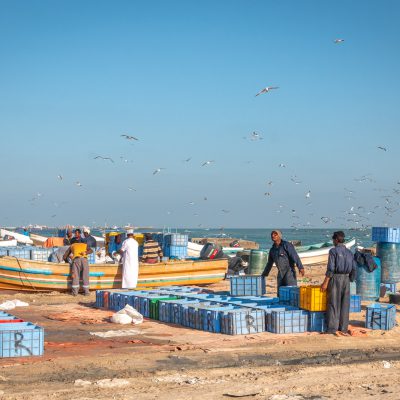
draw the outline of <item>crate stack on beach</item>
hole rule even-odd
[[[16,357],[39,356],[43,355],[44,351],[44,331],[41,327],[29,322],[25,321],[5,312],[0,311],[0,357]]]
[[[400,281],[400,228],[388,227],[372,227],[372,241],[376,242],[377,256],[380,260],[381,276],[381,284],[386,290],[386,292],[395,293],[397,292],[397,285]]]

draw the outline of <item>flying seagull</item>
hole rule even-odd
[[[113,163],[114,163],[114,160],[109,157],[104,157],[99,155],[93,158],[96,159],[108,160]]]
[[[278,166],[278,167],[285,168],[286,168],[286,165],[282,163],[281,162]]]
[[[290,178],[292,182],[293,182],[297,185],[298,185],[303,182],[297,180],[296,178],[298,177],[294,176]]]
[[[311,196],[311,191],[310,190],[306,193],[305,197],[307,198],[310,198]]]
[[[201,165],[202,167],[207,166],[214,162],[214,160],[209,160],[207,161],[206,161]]]
[[[82,185],[78,180],[75,184],[79,187],[82,187]]]
[[[269,192],[265,192],[264,195],[267,196],[271,196],[271,193]]]
[[[224,213],[228,213],[231,211],[223,209],[220,211]]]
[[[332,220],[328,217],[321,217],[321,220],[326,224]]]
[[[386,152],[387,150],[388,149],[382,146],[377,146],[377,148]]]
[[[128,186],[128,190],[131,191],[137,191],[135,188],[129,187]]]
[[[344,39],[335,39],[334,42],[336,44],[343,43],[344,41]]]
[[[271,90],[277,89],[280,87],[276,87],[270,86],[271,87],[266,87],[264,88],[254,96],[256,97],[262,94],[267,93]]]
[[[153,175],[155,175],[160,172],[162,172],[160,171],[166,169],[164,168],[157,168],[153,173]]]
[[[182,161],[184,162],[188,162],[193,158],[191,157],[188,158]]]
[[[138,141],[139,139],[133,136],[128,135],[126,134],[122,134],[121,137],[124,137],[128,140],[133,140]]]
[[[60,174],[56,177],[60,180],[63,180],[63,176]]]
[[[250,140],[252,141],[261,140],[263,139],[262,135],[254,131],[253,131],[250,136]]]

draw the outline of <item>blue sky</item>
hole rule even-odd
[[[399,137],[400,3],[396,1],[167,1],[4,1],[0,1],[0,124],[2,168],[0,206],[0,225],[47,224],[125,224],[179,227],[219,227],[324,226],[399,225],[398,162]],[[280,86],[277,90],[255,97],[256,93],[266,86]],[[124,133],[138,137],[139,141],[133,143],[121,137]],[[262,134],[263,140],[249,141],[252,131]],[[115,162],[92,159],[97,155],[112,157]],[[205,160],[216,160],[210,166],[200,167]],[[340,44],[332,43],[338,37],[346,40]],[[153,171],[160,167],[166,169],[153,176]],[[354,180],[370,173],[361,183]],[[326,225],[320,217],[330,217]]]

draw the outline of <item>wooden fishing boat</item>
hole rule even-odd
[[[56,263],[27,260],[13,257],[3,256],[0,260],[0,289],[5,289],[21,291],[67,291],[71,289],[71,280],[69,263]],[[225,258],[218,260],[198,260],[172,261],[156,264],[140,264],[139,271],[138,287],[153,287],[171,285],[194,285],[215,283],[224,279],[227,271],[228,262]],[[122,276],[122,267],[117,264],[91,264],[89,276],[91,290],[121,288]]]

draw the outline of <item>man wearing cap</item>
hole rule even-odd
[[[332,240],[335,247],[330,250],[326,274],[323,284],[321,286],[321,291],[327,291],[327,312],[326,316],[327,328],[327,333],[335,333],[338,331],[346,336],[348,330],[350,301],[350,282],[353,282],[356,276],[357,265],[351,251],[345,247],[344,243],[345,239],[345,235],[343,231],[337,231],[332,235]]]
[[[127,230],[127,239],[123,243],[121,249],[117,252],[122,255],[122,288],[125,289],[136,288],[138,280],[139,265],[138,254],[138,242],[134,238],[134,233],[133,229]]]
[[[86,244],[91,248],[95,250],[97,246],[97,242],[96,239],[89,233],[91,232],[89,228],[87,227],[83,227],[82,229],[84,237],[83,240],[84,243],[88,243]]]
[[[270,250],[267,263],[262,275],[263,276],[267,277],[269,274],[274,263],[278,267],[277,284],[277,290],[279,294],[279,287],[284,286],[297,286],[297,279],[295,267],[297,266],[300,275],[304,277],[304,268],[300,259],[293,245],[289,242],[282,240],[282,233],[278,230],[273,230],[271,233],[271,238],[273,242],[273,245]]]

